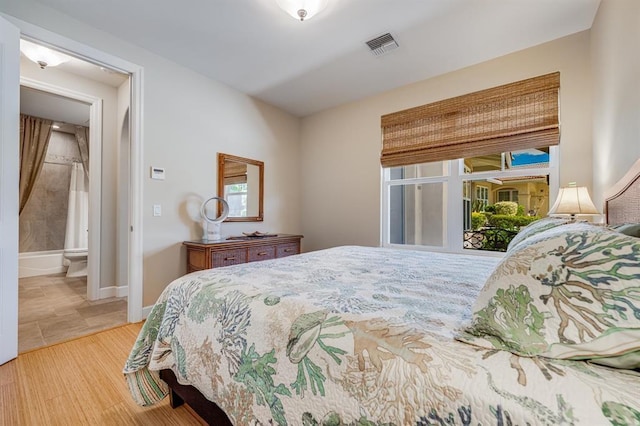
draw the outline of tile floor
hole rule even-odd
[[[19,352],[24,352],[29,350],[78,337],[126,323],[127,319],[127,305],[126,298],[113,298],[90,301],[86,300],[86,277],[76,278],[68,278],[63,274],[50,275],[24,278],[19,279],[19,323],[18,330]]]

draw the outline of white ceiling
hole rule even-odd
[[[327,9],[306,22],[297,21],[278,8],[275,0],[169,0],[139,1],[37,0],[91,26],[112,34],[297,115],[303,116],[350,101],[458,69],[590,28],[600,0],[330,0]],[[381,57],[372,56],[364,42],[390,31],[401,47]]]
[[[37,117],[49,119],[61,125],[66,124],[88,126],[90,115],[90,105],[72,99],[27,87],[20,85],[20,112]],[[129,79],[127,75],[115,72],[76,58],[70,57],[68,61],[57,66],[43,69],[22,54],[20,59],[21,75],[28,71],[30,76],[36,76],[40,73],[45,74],[51,72],[62,72],[72,74],[116,88]],[[62,126],[61,131],[74,131],[72,127]]]
[[[88,126],[90,115],[90,105],[75,100],[23,86],[20,86],[20,112],[29,115],[52,120],[59,124],[70,124]]]

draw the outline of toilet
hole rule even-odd
[[[87,276],[87,268],[88,248],[81,248],[79,249],[64,249],[63,255],[66,260],[69,264],[66,275],[68,277],[82,277]]]

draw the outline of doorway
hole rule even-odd
[[[9,17],[1,17],[0,22],[0,88],[2,94],[0,100],[0,149],[3,154],[0,159],[0,231],[4,237],[0,241],[0,340],[4,341],[0,348],[0,364],[17,357],[17,303],[18,299],[17,266],[18,239],[17,234],[18,212],[17,200],[19,151],[18,146],[18,123],[16,119],[19,111],[19,41],[21,37],[41,43],[95,64],[130,74],[130,102],[129,117],[130,139],[130,189],[127,242],[128,246],[128,322],[137,322],[143,319],[142,298],[142,269],[143,265],[142,230],[142,107],[143,67],[32,24]]]
[[[129,150],[119,139],[130,140],[121,130],[129,109],[129,75],[98,66],[74,57],[58,53],[61,63],[54,67],[35,60],[28,53],[48,49],[35,43],[22,40],[21,45],[21,113],[53,122],[47,154],[41,168],[42,172],[20,217],[19,271],[20,281],[19,304],[19,345],[21,350],[32,348],[39,340],[46,345],[126,322],[127,276],[114,275],[120,259],[128,259],[128,244],[119,244],[114,236],[123,234],[117,227],[127,229],[129,224],[116,221],[116,211],[129,211],[128,198],[121,197],[118,192],[129,177]],[[63,273],[46,269],[38,270],[38,259],[51,259]],[[79,175],[87,179],[73,179],[73,172],[84,170]],[[29,260],[29,269],[23,268],[24,258]],[[43,297],[49,297],[49,303],[42,303]],[[50,262],[45,262],[44,266],[51,267]],[[70,175],[73,186],[69,189]]]

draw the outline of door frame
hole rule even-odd
[[[0,347],[0,365],[16,357],[18,348],[18,248],[19,172],[19,29],[11,22],[1,18],[0,23],[0,183],[0,336],[2,343]]]
[[[128,303],[128,322],[140,322],[143,318],[143,250],[142,237],[143,159],[143,93],[144,71],[143,67],[61,35],[8,15],[2,16],[20,29],[21,37],[34,40],[41,44],[94,64],[119,71],[130,75],[130,107],[129,111],[130,139],[130,186],[129,209]]]
[[[89,198],[88,223],[89,227],[88,240],[87,300],[95,300],[99,299],[101,260],[101,204],[102,148],[102,99],[67,88],[50,84],[45,82],[21,76],[19,85],[72,99],[89,104],[90,110],[89,185]]]

